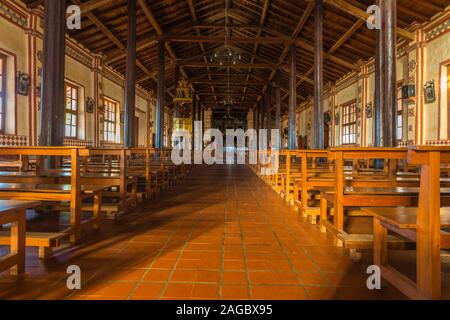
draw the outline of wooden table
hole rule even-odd
[[[11,224],[11,240],[10,244],[11,248],[10,253],[4,257],[0,258],[0,273],[9,269],[11,269],[11,274],[16,275],[21,274],[25,272],[25,245],[26,223],[26,210],[37,206],[41,203],[34,201],[16,201],[0,200],[0,225],[7,224]]]

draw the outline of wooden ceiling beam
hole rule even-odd
[[[115,2],[117,1],[115,0],[90,0],[90,1],[80,4],[79,5],[80,10],[82,15],[92,11],[96,9],[100,8],[110,3]]]
[[[195,68],[206,68],[210,67],[219,68],[229,68],[234,67],[232,68],[242,69],[242,68],[246,69],[250,68],[255,69],[271,69],[269,70],[276,69],[278,66],[274,64],[252,63],[254,64],[247,63],[225,64],[221,65],[217,63],[188,63],[180,62],[179,65],[184,67]]]
[[[259,23],[260,26],[264,26],[266,21],[267,13],[269,8],[270,2],[269,0],[265,0],[264,2],[262,11]],[[257,54],[259,45],[257,42],[254,46],[251,61],[251,63],[254,63],[255,57]],[[257,32],[257,36],[260,37],[261,35],[262,30],[258,28]],[[250,74],[252,73],[252,69],[249,69],[249,73],[246,79],[248,81],[250,78]],[[247,85],[243,90],[244,95],[247,91]]]
[[[198,22],[197,16],[196,12],[195,7],[192,0],[188,0],[188,4],[191,16],[195,24],[199,23]],[[199,43],[200,48],[203,55],[203,60],[206,64],[208,61],[206,54],[206,51],[204,47],[203,43]],[[195,29],[197,36],[201,36],[201,33],[199,28],[197,27],[195,27]],[[215,90],[214,86],[210,86],[211,90],[214,94]],[[210,71],[209,66],[207,69],[208,73]],[[209,75],[209,80],[213,80],[212,79]]]
[[[344,0],[324,0],[326,3],[346,12],[349,14],[354,16],[361,20],[366,21],[372,16],[366,12],[365,11],[350,4]],[[401,37],[409,41],[415,41],[415,34],[404,29],[397,27],[397,34]]]
[[[144,12],[145,15],[152,26],[155,30],[158,36],[164,37],[164,35],[163,31],[161,27],[150,8],[147,4],[146,0],[137,0],[141,8]],[[172,48],[169,43],[165,42],[165,47],[173,61],[177,61],[177,57],[176,54]],[[184,68],[180,67],[180,71],[186,81],[189,81],[189,78]],[[195,89],[192,85],[192,90],[195,91]]]
[[[293,32],[291,36],[293,38],[297,38],[300,34],[307,22],[311,15],[313,11],[315,2],[313,1],[309,1],[306,8],[297,24],[297,25]],[[280,54],[279,62],[280,62],[284,61],[289,51],[289,47],[290,46],[286,45],[281,55]],[[268,83],[272,81],[273,81],[274,78],[276,74],[276,70],[273,70],[269,78]],[[266,85],[263,89],[262,94],[259,98],[258,96],[258,101],[260,100],[267,89],[268,89],[269,85],[267,83]]]
[[[358,20],[342,37],[338,40],[328,52],[330,55],[336,51],[364,24],[364,21],[360,20]],[[309,77],[313,74],[314,70],[314,66],[312,66],[305,75],[305,77],[309,79]],[[297,88],[301,86],[305,81],[301,80],[297,83]],[[283,102],[284,101],[288,98],[288,94],[282,97]],[[326,58],[325,56],[324,63]]]
[[[87,12],[86,15],[88,18],[90,20],[121,50],[126,50],[126,46],[115,36],[114,35],[92,12]],[[151,77],[151,73],[137,58],[136,63],[136,65],[145,73]],[[82,4],[80,0],[73,0],[71,1],[78,5]],[[155,77],[151,78],[155,81],[156,81]]]

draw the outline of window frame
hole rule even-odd
[[[7,78],[7,61],[8,57],[7,56],[0,53],[0,60],[2,61],[0,71],[1,76],[2,80],[1,85],[0,99],[2,102],[0,112],[1,116],[0,119],[0,134],[5,134],[6,116],[7,88],[7,84],[6,86]]]
[[[348,146],[357,145],[357,123],[358,121],[357,100],[353,100],[341,105],[342,132],[341,136],[342,140],[342,145],[344,146]],[[350,142],[346,143],[345,142],[347,136],[349,137],[354,136],[354,142]],[[350,119],[353,114],[354,116],[354,121],[345,122],[345,118],[347,115]],[[350,128],[354,128],[353,132],[351,132],[347,134],[345,132],[347,127]],[[347,113],[345,112],[347,108],[353,108],[353,112],[349,112]],[[351,141],[351,139],[348,140]]]
[[[115,100],[105,96],[103,98],[104,111],[103,109],[103,133],[102,138],[104,142],[109,143],[116,143],[117,127],[117,113],[120,108],[119,102]],[[115,109],[113,115],[114,113],[114,121],[109,120],[108,116],[107,118],[107,113],[110,114],[112,113],[108,111],[110,106],[114,106]],[[107,124],[112,124],[114,127],[114,131],[112,131],[106,130]],[[112,133],[112,140],[107,139],[108,136],[107,133],[110,134]]]
[[[66,81],[65,82],[65,101],[64,124],[64,137],[68,139],[78,139],[79,120],[80,116],[79,117],[80,105],[80,87],[70,82]],[[69,87],[71,90],[71,94],[70,98],[71,102],[71,106],[73,101],[76,101],[76,110],[68,109],[67,106],[68,99],[67,90]],[[76,121],[75,125],[71,124],[67,124],[67,114],[71,114],[71,115],[76,117]],[[75,126],[75,136],[69,135],[66,134],[66,126],[70,126],[72,131],[73,126],[74,128]],[[74,89],[75,91],[76,89],[76,99],[74,99],[72,94]]]

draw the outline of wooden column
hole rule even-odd
[[[157,93],[156,116],[156,135],[155,148],[163,148],[163,137],[164,115],[165,91],[165,46],[164,41],[160,40],[158,43],[158,65],[157,88]]]
[[[66,5],[65,0],[45,0],[44,36],[43,51],[43,73],[42,90],[41,113],[41,124],[39,145],[44,146],[62,146],[64,142],[65,116],[65,92],[64,88],[65,66],[65,39],[66,17]]]
[[[259,108],[260,104],[258,101],[255,108],[255,129],[257,132],[257,139],[258,149],[259,147],[259,137],[260,121]]]
[[[175,88],[177,88],[179,83],[180,75],[180,69],[178,65],[176,65],[175,68]],[[179,104],[175,104],[174,107],[174,114],[175,118],[178,118],[180,116],[179,113]]]
[[[266,105],[267,125],[267,129],[268,131],[267,136],[268,146],[271,146],[271,139],[272,119],[272,85],[271,83],[268,87],[268,89],[266,92]]]
[[[201,113],[202,128],[202,132],[204,135],[205,129],[205,105],[204,107],[203,102],[200,103]],[[202,139],[202,146],[204,146],[203,136]]]
[[[397,144],[397,91],[396,64],[397,54],[396,55],[397,37],[396,29],[397,25],[397,9],[396,0],[384,0],[384,11],[385,25],[384,30],[385,48],[385,95],[381,96],[385,98],[385,109],[382,114],[386,117],[383,120],[384,129],[383,134],[384,147],[395,147]]]
[[[197,103],[198,103],[195,92],[193,93],[192,110],[192,121],[191,136],[192,142],[191,140],[192,150],[194,150],[195,144],[195,123],[196,119]]]
[[[384,90],[385,77],[384,70],[385,61],[384,52],[384,33],[382,32],[384,25],[383,19],[384,15],[382,14],[381,17],[381,30],[376,30],[376,45],[375,68],[375,95],[374,130],[374,147],[381,147],[382,145],[381,141],[382,125],[382,113],[384,109],[384,95],[385,97]],[[381,14],[383,11],[384,1],[378,0],[377,3],[381,10]]]
[[[381,138],[383,130],[383,112],[385,109],[385,99],[386,95],[385,90],[385,80],[386,76],[385,71],[385,32],[383,31],[385,27],[384,16],[384,10],[385,4],[383,0],[378,0],[377,3],[380,8],[381,12],[381,29],[376,31],[376,41],[375,64],[375,106],[374,129],[374,147],[381,147],[382,143]]]
[[[279,68],[276,73],[276,78],[275,82],[276,86],[275,91],[276,92],[275,96],[276,112],[275,127],[278,131],[279,129],[280,137],[279,146],[281,149],[281,135],[282,137],[281,128],[281,74]]]
[[[289,48],[290,60],[289,66],[290,66],[289,91],[289,115],[288,126],[289,130],[288,143],[288,149],[293,150],[297,149],[296,126],[296,108],[297,102],[296,95],[297,91],[296,80],[296,44],[291,44]]]
[[[135,112],[136,78],[136,0],[128,0],[128,27],[127,44],[126,67],[125,92],[124,119],[124,147],[132,148],[136,146],[135,136],[136,138],[135,129],[136,131],[135,122]]]
[[[323,94],[323,0],[316,0],[315,5],[315,63],[314,68],[315,72],[314,81],[315,79],[314,92],[314,149],[324,149],[324,117]]]

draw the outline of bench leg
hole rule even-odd
[[[388,250],[387,238],[388,234],[387,229],[382,226],[380,220],[374,218],[373,221],[374,229],[373,227],[374,238],[373,263],[380,267],[387,263],[387,248]]]
[[[327,209],[328,211],[328,205],[327,200],[323,197],[321,197],[320,204],[320,212],[321,216],[320,223],[320,228],[322,233],[326,233],[327,231],[326,227],[325,227],[324,223],[328,218]]]
[[[39,253],[38,252],[39,259],[43,259],[43,260],[48,258],[49,257],[53,254],[53,248],[49,247],[38,247]]]
[[[70,237],[70,242],[75,244],[79,242],[81,238],[81,208],[82,204],[81,199],[81,193],[77,192],[75,196],[71,197],[73,198],[70,204],[70,222],[72,229],[72,233]]]
[[[301,203],[303,214],[306,218],[306,210],[308,206],[308,195],[306,187],[303,185],[301,189]]]
[[[17,221],[11,224],[11,254],[17,254],[17,265],[11,268],[11,275],[17,275],[25,273],[25,258],[26,252],[25,254],[26,230],[26,210],[20,210],[17,214]]]
[[[93,217],[94,215],[95,222],[93,226],[94,230],[99,230],[101,227],[101,219],[102,205],[101,207],[102,201],[102,194],[100,193],[95,193],[94,196]]]

